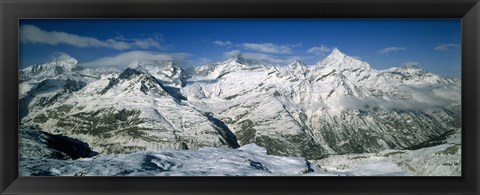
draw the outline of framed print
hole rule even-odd
[[[19,19],[20,52],[19,59],[19,176],[340,176],[461,176],[461,19],[203,19]],[[116,37],[105,39],[100,38],[114,33]],[[49,57],[45,63],[35,63]],[[256,36],[249,35],[254,29]]]
[[[264,1],[255,2],[211,1],[147,1],[143,2],[121,1],[2,1],[1,130],[1,188],[3,193],[225,193],[319,193],[348,194],[395,193],[478,194],[478,127],[479,1],[312,1],[298,2]]]

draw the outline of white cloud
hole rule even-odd
[[[217,41],[213,41],[212,43],[219,46],[228,46],[233,44],[234,43],[230,41],[226,41],[216,40]]]
[[[264,53],[279,54],[288,54],[292,53],[291,48],[287,45],[279,45],[271,43],[244,43],[240,46],[246,49],[260,52]]]
[[[93,47],[98,47],[109,48],[117,50],[122,50],[136,48],[146,49],[149,48],[162,48],[159,38],[155,36],[155,37],[143,39],[126,39],[120,36],[115,38],[104,40],[100,40],[96,38],[92,37],[82,36],[68,33],[64,32],[50,31],[45,31],[33,25],[22,25],[20,28],[20,41],[25,43],[42,44],[57,45],[64,44],[82,48]]]
[[[313,47],[307,50],[307,52],[312,54],[319,55],[323,55],[331,51],[331,48],[328,47],[324,45],[320,45],[319,47]]]
[[[383,54],[387,54],[392,52],[396,52],[406,50],[406,48],[402,47],[398,47],[392,46],[394,47],[389,47],[378,50],[377,51],[378,53]]]
[[[447,51],[451,48],[459,48],[460,46],[459,44],[449,43],[447,44],[439,44],[433,48],[433,50],[438,51]]]
[[[140,51],[131,51],[127,52],[121,53],[115,56],[103,57],[89,62],[78,64],[81,66],[89,68],[110,67],[117,68],[121,70],[126,68],[132,63],[139,60],[151,60],[168,61],[172,61],[178,64],[185,62],[189,54],[185,53],[162,53],[158,52]]]

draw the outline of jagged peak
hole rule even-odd
[[[137,75],[145,74],[143,72],[133,67],[127,67],[119,76],[118,78],[121,79],[129,79],[134,76]]]
[[[163,75],[169,77],[171,77],[177,74],[179,74],[183,77],[184,72],[182,68],[176,65],[175,62],[167,60],[139,60],[132,62],[128,67],[133,68],[145,73],[148,73],[156,77],[159,77],[159,75]]]
[[[333,48],[330,54],[328,55],[331,56],[344,56],[347,55],[342,52],[337,48]]]
[[[354,58],[350,56],[349,56],[341,51],[337,48],[333,48],[330,54],[323,59],[322,61],[325,60],[329,59],[330,60],[340,61],[346,58],[351,59],[349,58],[357,60],[359,59]]]
[[[334,48],[330,54],[326,57],[317,63],[317,67],[329,67],[337,69],[353,69],[351,70],[360,69],[365,69],[370,70],[371,68],[369,64],[368,63],[358,59],[350,56],[342,52],[337,48]]]

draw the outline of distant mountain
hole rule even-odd
[[[76,60],[66,56],[42,65],[34,65],[21,70],[20,97],[21,125],[38,128],[47,132],[68,135],[86,142],[96,151],[103,153],[127,153],[136,151],[168,149],[194,149],[207,146],[236,148],[242,145],[253,143],[266,148],[269,154],[289,156],[300,156],[310,159],[318,159],[330,154],[339,154],[376,152],[387,149],[403,149],[415,147],[452,132],[460,127],[460,81],[445,78],[415,67],[403,67],[377,71],[366,62],[353,58],[334,48],[331,54],[314,65],[306,65],[299,61],[295,61],[285,66],[278,66],[246,60],[239,57],[194,68],[188,73],[170,61],[137,61],[121,72],[92,70],[78,67]]]
[[[414,65],[406,65],[396,68],[392,68],[382,71],[382,74],[389,77],[393,80],[397,80],[405,84],[410,85],[420,85],[443,84],[452,84],[458,81],[441,77],[441,76],[430,73]]]
[[[37,65],[33,65],[26,68],[22,70],[20,70],[19,75],[20,81],[33,80],[42,80],[42,79],[55,77],[61,75],[65,73],[70,73],[77,68],[78,61],[70,56],[66,55],[67,54],[62,54],[54,59],[50,62],[45,64]]]

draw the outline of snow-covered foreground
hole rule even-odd
[[[20,176],[27,176],[39,175],[50,176],[284,176],[288,175],[293,176],[298,176],[302,175],[311,176],[341,176],[372,175],[381,176],[388,175],[392,176],[397,175],[406,175],[399,166],[394,163],[385,161],[375,162],[369,163],[354,170],[346,171],[326,171],[318,166],[311,164],[303,158],[297,157],[284,157],[268,155],[265,149],[254,144],[248,144],[238,149],[218,148],[202,148],[196,151],[190,150],[179,151],[145,152],[117,155],[100,155],[95,157],[75,160],[61,160],[45,158],[31,157],[22,157],[20,160]]]
[[[380,162],[390,162],[401,167],[402,170],[410,175],[421,176],[461,176],[461,132],[459,131],[449,137],[443,144],[431,147],[427,147],[415,150],[387,150],[380,152],[374,153],[339,155],[334,155],[320,160],[312,161],[311,162],[321,165],[325,170],[332,171],[342,172],[355,170],[357,175],[371,175],[377,168],[371,165]],[[370,169],[373,171],[366,171],[358,170],[358,167],[363,167],[363,169]]]
[[[20,148],[28,148],[28,152],[21,153],[20,164],[20,175],[25,176],[49,175],[54,176],[284,176],[288,175],[293,176],[303,175],[308,176],[446,176],[461,176],[461,130],[441,140],[437,140],[435,146],[425,147],[415,150],[387,150],[376,153],[334,155],[318,160],[306,160],[301,157],[288,157],[268,155],[265,148],[252,144],[245,145],[237,149],[208,147],[197,150],[180,150],[152,151],[113,155],[101,154],[88,158],[82,158],[75,160],[78,156],[91,156],[86,153],[96,155],[80,142],[44,133],[30,129],[22,129],[21,134],[22,143]],[[68,144],[74,148],[60,151],[50,147],[56,144]]]

